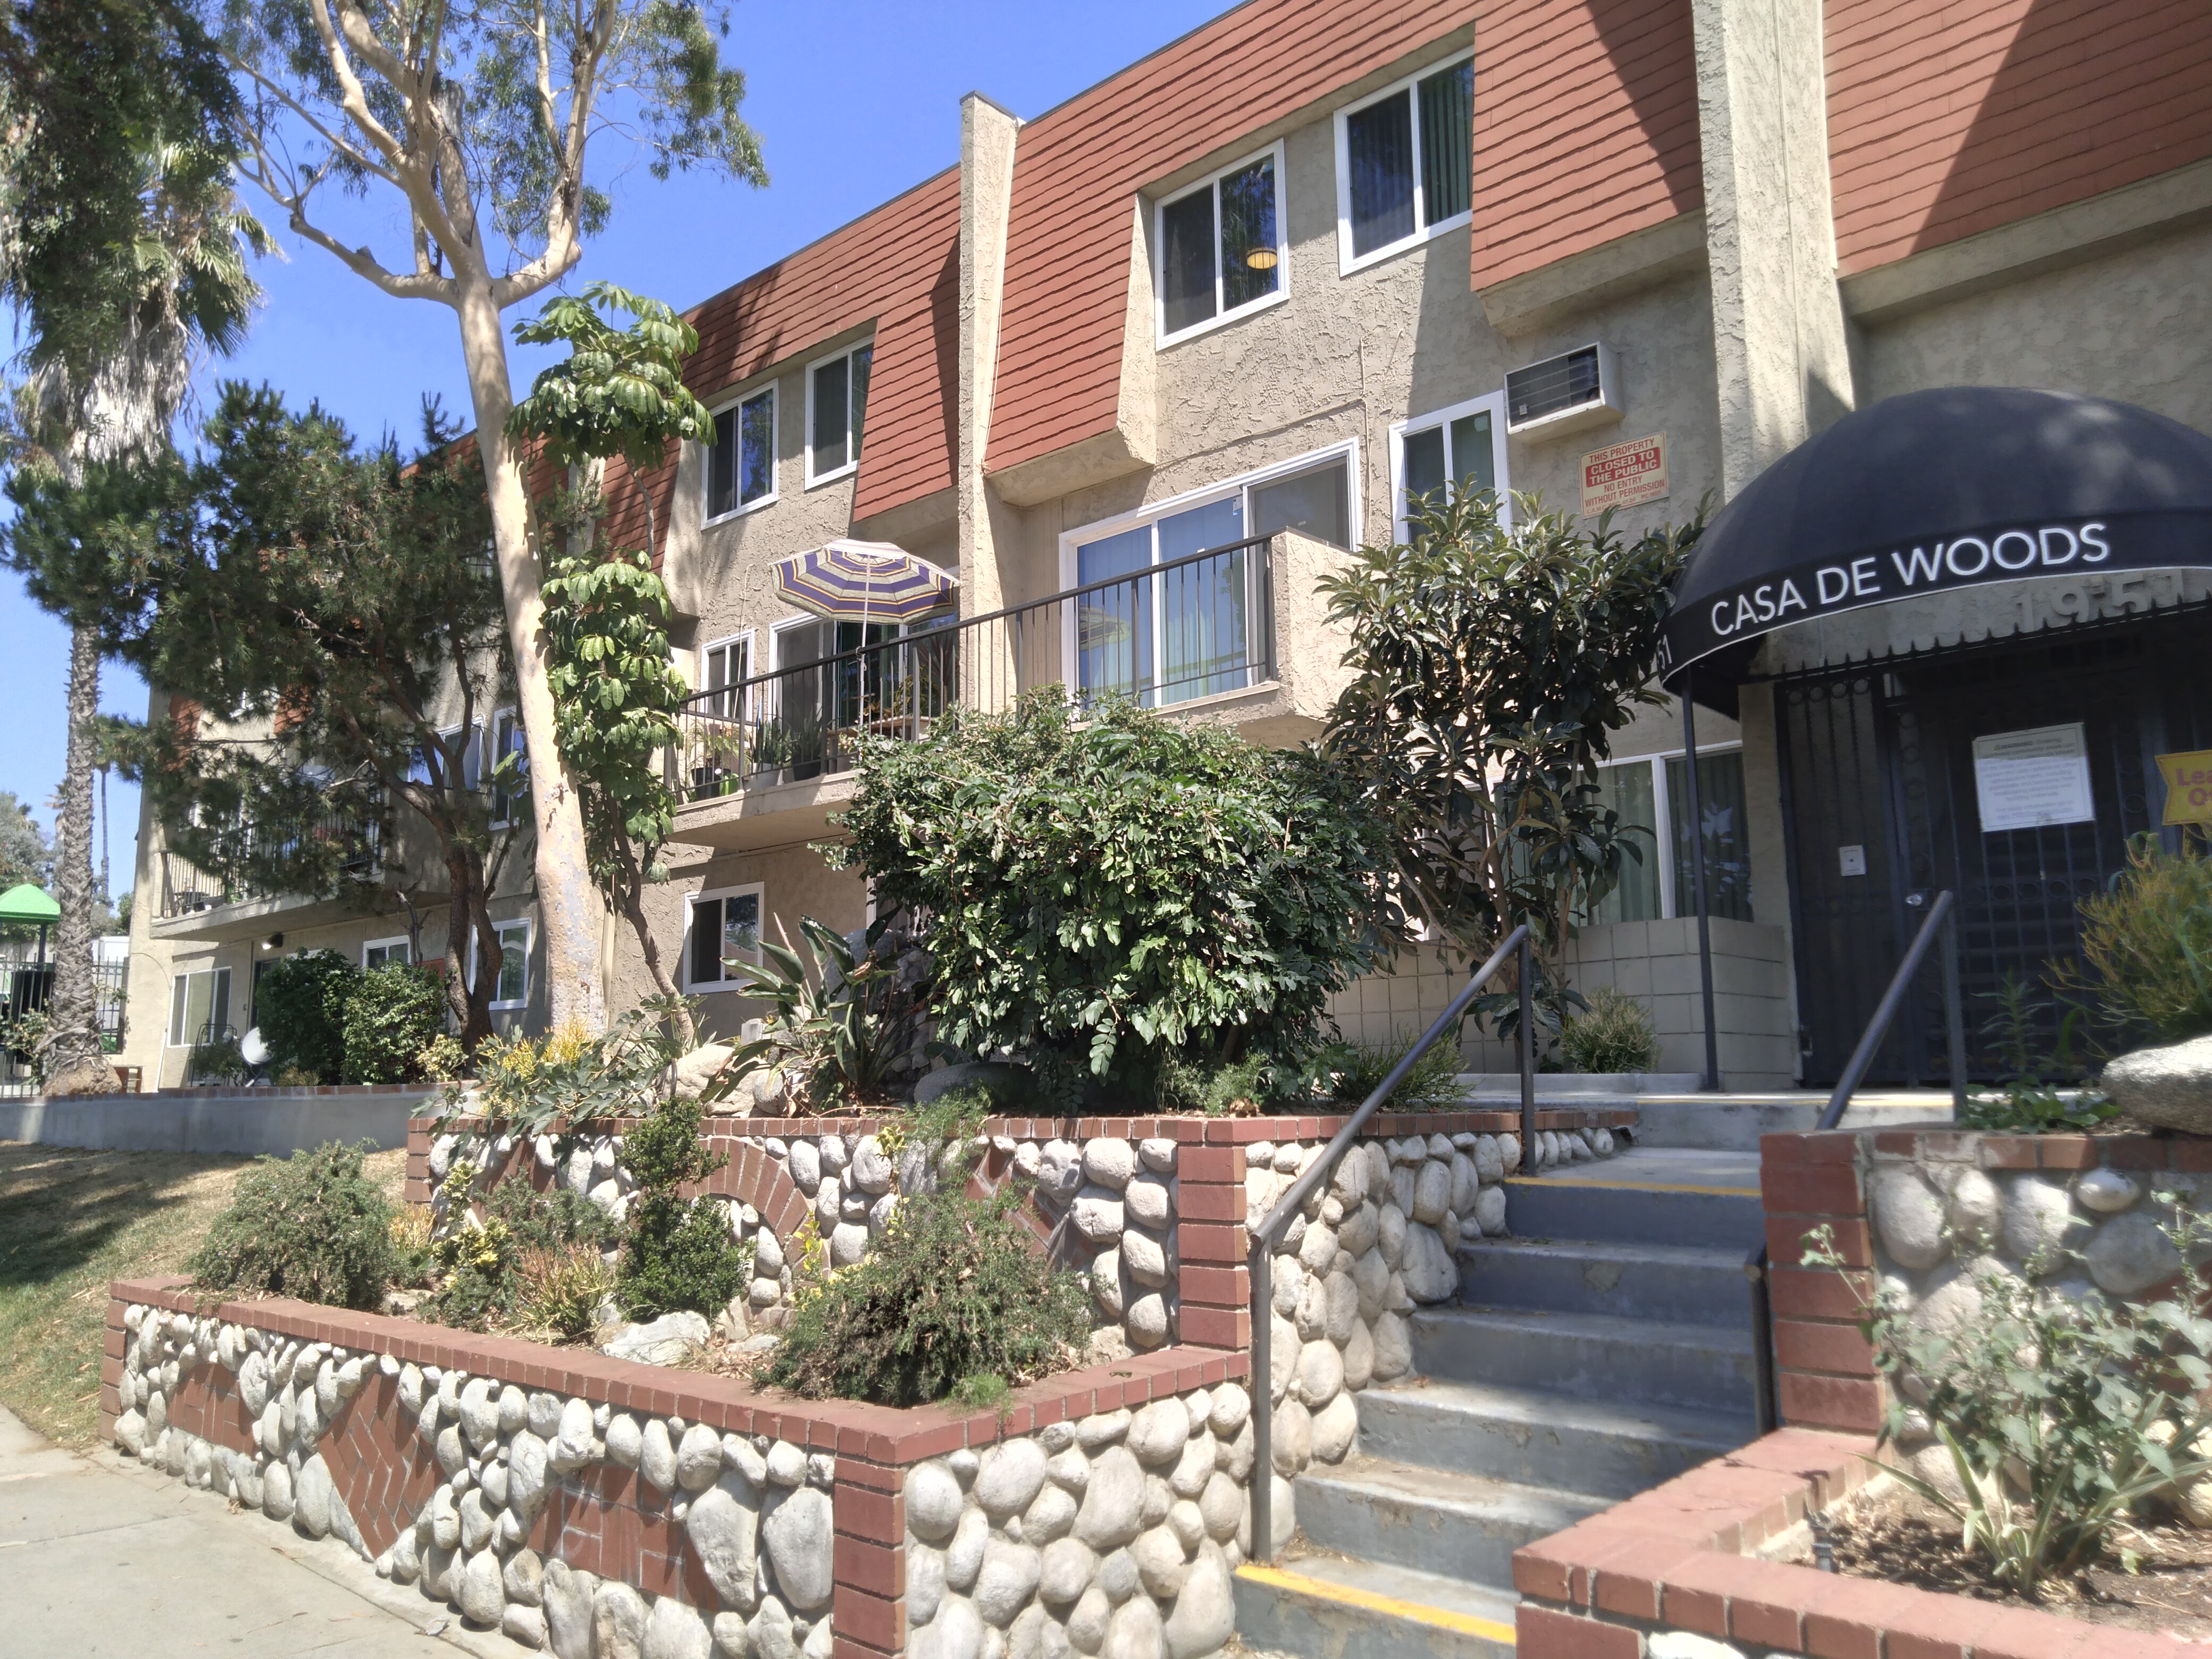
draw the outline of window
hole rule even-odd
[[[167,1046],[178,1048],[197,1047],[229,1035],[229,994],[231,969],[220,968],[175,974],[173,979]]]
[[[706,695],[699,704],[702,713],[716,718],[732,720],[741,717],[737,689],[750,677],[750,635],[717,641],[701,648],[698,690]]]
[[[727,966],[727,958],[742,957],[757,961],[762,913],[763,886],[753,885],[701,892],[689,899],[685,947],[685,989],[693,990],[735,989],[737,980]]]
[[[1469,218],[1471,199],[1472,58],[1463,59],[1395,85],[1336,116],[1340,269],[1346,273]]]
[[[1585,919],[1591,923],[1643,921],[1696,915],[1695,875],[1685,763],[1680,756],[1645,757],[1597,769],[1600,805],[1618,811],[1624,823],[1651,829],[1663,821],[1668,826],[1666,846],[1656,847],[1650,834],[1634,837],[1644,858],[1626,860],[1618,886]],[[1753,919],[1742,761],[1741,749],[1699,750],[1698,803],[1703,825],[1709,913],[1747,922]]]
[[[494,929],[500,944],[501,954],[497,979],[490,988],[489,1007],[495,1011],[520,1009],[527,1004],[532,923],[526,918],[495,923]],[[471,955],[472,978],[477,955],[476,935],[471,932]]]
[[[808,373],[808,420],[807,481],[810,486],[839,477],[856,466],[861,450],[863,419],[872,365],[872,344],[862,344],[832,358],[811,365]]]
[[[1413,418],[1392,427],[1395,514],[1399,538],[1405,539],[1414,501],[1426,496],[1443,502],[1448,489],[1454,493],[1486,490],[1499,492],[1502,515],[1507,507],[1503,493],[1508,487],[1503,395],[1495,393]]]
[[[407,964],[411,960],[409,940],[404,937],[368,941],[363,946],[362,967],[365,971],[391,963]]]
[[[515,710],[496,710],[493,719],[489,781],[490,788],[490,828],[505,828],[520,817],[529,788],[526,734]]]
[[[706,461],[706,517],[712,520],[772,501],[776,495],[775,460],[776,420],[775,387],[771,386],[714,416],[714,435]]]
[[[472,790],[479,784],[483,729],[480,723],[470,727],[470,739],[459,748],[460,778],[457,781],[450,775],[451,745],[463,730],[459,725],[436,732],[441,744],[434,778],[430,757],[419,744],[412,751],[409,775],[410,781],[428,786],[435,782],[441,787]]]
[[[1068,607],[1065,649],[1078,665],[1077,683],[1087,695],[1123,694],[1152,708],[1249,687],[1269,672],[1267,618],[1255,614],[1259,564],[1239,543],[1289,528],[1348,548],[1356,519],[1352,493],[1353,453],[1348,446],[1297,459],[1062,537],[1063,580],[1073,588],[1112,581]],[[1176,562],[1217,548],[1235,550],[1180,565]],[[1177,567],[1156,575],[1146,574],[1167,564]]]
[[[1241,163],[1162,204],[1158,210],[1157,264],[1160,341],[1162,344],[1284,296],[1279,204],[1280,148]]]

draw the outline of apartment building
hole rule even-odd
[[[1032,684],[1131,692],[1167,713],[1284,744],[1313,736],[1341,678],[1313,581],[1349,546],[1397,537],[1406,495],[1446,483],[1526,494],[1571,512],[1616,505],[1626,533],[1727,501],[1850,413],[1936,386],[2027,387],[2113,400],[2212,433],[2212,15],[2197,5],[2008,0],[1940,7],[1895,0],[1478,0],[1376,9],[1340,0],[1251,0],[1062,105],[1025,118],[975,93],[961,102],[959,164],[696,307],[689,384],[718,414],[715,434],[650,477],[693,697],[672,773],[684,798],[654,922],[720,1031],[745,1016],[720,965],[761,930],[866,920],[865,887],[810,850],[849,792],[852,733],[919,732],[951,700],[994,706]],[[1705,871],[1720,1072],[1736,1088],[1832,1078],[1933,888],[1960,890],[1967,981],[1978,990],[2071,948],[2071,905],[2160,814],[2156,758],[2199,744],[2203,575],[2172,568],[1985,584],[1772,629],[1697,670],[1695,836],[1679,705],[1620,732],[1601,783],[1631,817],[1656,827],[1659,853],[1579,931],[1572,974],[1649,1000],[1674,1070],[1698,1069],[1706,1030],[1693,920],[1697,851]],[[958,575],[956,605],[918,621],[822,620],[776,595],[772,563],[842,537],[894,544]],[[133,1006],[266,940],[310,937],[277,899],[162,915],[158,829],[143,829]],[[1973,834],[1976,741],[2071,726],[2086,815]],[[1378,1040],[1442,1007],[1455,983],[1433,961],[1407,961],[1340,1000],[1346,1031]],[[609,933],[614,1005],[647,988],[628,938]],[[1918,1075],[1933,1036],[1921,1021],[1891,1045],[1884,1074]],[[644,505],[617,468],[617,530]],[[1507,1063],[1470,1034],[1470,1064]]]

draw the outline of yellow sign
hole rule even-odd
[[[2156,756],[2156,764],[2166,787],[2163,824],[2212,823],[2212,750]]]

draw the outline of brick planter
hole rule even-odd
[[[1724,1644],[1744,1659],[1771,1653],[1813,1655],[1820,1659],[2175,1659],[2202,1650],[2166,1635],[2106,1628],[2059,1616],[1754,1558],[1759,1547],[1866,1482],[1874,1442],[1866,1437],[1786,1428],[1516,1553],[1519,1659],[1642,1659],[1650,1637],[1678,1631]]]
[[[2071,1267],[2049,1276],[2058,1289],[2084,1289],[2092,1279],[2107,1293],[2130,1298],[2159,1291],[2154,1242],[2145,1237],[2154,1191],[2162,1185],[2212,1195],[2212,1140],[2191,1137],[2081,1134],[2021,1135],[1929,1128],[1769,1134],[1761,1139],[1761,1184],[1771,1267],[1778,1400],[1784,1423],[1869,1434],[1880,1429],[1887,1404],[1870,1350],[1856,1328],[1857,1292],[1870,1295],[1877,1272],[1890,1274],[1917,1297],[1958,1272],[1955,1251],[1928,1237],[1935,1220],[1989,1228],[1988,1257],[2021,1272],[2035,1242],[2064,1243],[2089,1258],[2089,1279]],[[1851,1276],[1802,1266],[1802,1236],[1822,1224],[1830,1227]]]

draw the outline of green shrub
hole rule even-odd
[[[1389,1044],[1370,1046],[1338,1041],[1323,1046],[1314,1064],[1322,1086],[1333,1100],[1353,1105],[1364,1103],[1415,1042],[1418,1034],[1400,1030]],[[1402,1080],[1390,1099],[1392,1110],[1445,1110],[1464,1103],[1464,1096],[1457,1080],[1462,1060],[1457,1042],[1448,1037],[1436,1042]]]
[[[711,1315],[720,1310],[750,1279],[750,1249],[732,1237],[726,1205],[705,1196],[686,1200],[679,1188],[704,1180],[727,1160],[706,1150],[699,1137],[703,1109],[698,1102],[672,1098],[624,1137],[622,1159],[637,1185],[629,1200],[617,1282],[618,1297],[626,1313],[639,1320],[686,1308]]]
[[[1643,1003],[1609,987],[1599,987],[1588,994],[1584,1012],[1566,1020],[1560,1039],[1561,1050],[1574,1072],[1592,1074],[1647,1073],[1654,1068],[1660,1056],[1660,1046],[1649,1011]]]
[[[927,988],[907,981],[901,972],[902,939],[885,915],[869,926],[863,951],[813,916],[802,917],[800,927],[815,963],[811,973],[790,946],[761,939],[762,963],[730,962],[744,994],[771,1004],[764,1036],[741,1048],[713,1084],[706,1098],[722,1098],[754,1070],[781,1066],[804,1079],[808,1105],[815,1109],[881,1107],[897,1092],[910,1092],[913,1078],[924,1063],[921,1039]]]
[[[1013,1182],[989,1199],[973,1198],[950,1184],[933,1193],[902,1196],[888,1228],[861,1261],[803,1292],[763,1378],[810,1398],[848,1398],[904,1407],[956,1395],[982,1402],[1066,1364],[1088,1335],[1091,1297],[1079,1276],[1053,1270],[1015,1215],[1023,1196]]]
[[[580,1340],[595,1330],[599,1309],[615,1292],[616,1277],[597,1249],[588,1245],[573,1244],[556,1249],[532,1248],[516,1252],[514,1266],[515,1281],[514,1311],[523,1323],[568,1340]]]
[[[374,1146],[366,1142],[356,1148],[332,1142],[283,1160],[265,1157],[239,1179],[231,1206],[218,1216],[189,1266],[198,1285],[210,1290],[279,1294],[315,1303],[364,1310],[375,1307],[397,1265],[390,1208],[379,1186],[362,1173],[362,1158]]]
[[[2154,836],[2145,833],[2130,844],[2128,867],[2114,878],[2106,892],[2081,902],[2081,949],[2094,974],[2093,986],[2109,1019],[2124,1029],[2148,1027],[2164,1041],[2179,1041],[2212,1031],[2212,860],[2193,851],[2173,856],[2160,849]]]
[[[827,855],[866,872],[880,909],[923,917],[919,941],[933,957],[938,1037],[963,1053],[1023,1054],[1047,1087],[1106,1082],[1140,1099],[1152,1096],[1163,1056],[1218,1064],[1254,1052],[1286,1061],[1312,1048],[1329,999],[1374,959],[1363,918],[1385,846],[1375,818],[1333,769],[1305,752],[1266,750],[1219,729],[1175,724],[1117,700],[1079,710],[1054,687],[996,716],[949,710],[926,741],[864,744],[856,799],[837,818],[846,839]]]
[[[489,1194],[481,1221],[463,1209],[448,1210],[449,1224],[430,1248],[441,1276],[430,1308],[440,1322],[464,1328],[481,1329],[507,1322],[519,1312],[524,1288],[523,1263],[534,1254],[586,1248],[594,1255],[617,1241],[620,1230],[606,1212],[584,1195],[567,1188],[539,1193],[519,1175],[501,1182]]]
[[[1911,1301],[1889,1288],[1867,1302],[1826,1226],[1805,1234],[1804,1264],[1836,1270],[1862,1302],[1860,1328],[1875,1349],[1876,1367],[1893,1386],[1881,1441],[1893,1444],[1909,1431],[1915,1396],[1962,1490],[1954,1498],[1906,1466],[1890,1469],[1907,1487],[1961,1524],[1964,1548],[1986,1557],[1996,1577],[2031,1598],[2043,1578],[2084,1567],[2105,1548],[2115,1528],[2155,1493],[2212,1473],[2212,1457],[2198,1454],[2212,1416],[2202,1396],[2212,1382],[2212,1322],[2199,1312],[2207,1286],[2196,1263],[2212,1234],[2199,1218],[2182,1208],[2166,1231],[2183,1264],[2179,1285],[2161,1299],[2130,1307],[2094,1291],[2075,1300],[2010,1272],[1990,1271],[1977,1279],[1980,1309],[1948,1337],[1914,1323]],[[2031,1272],[2047,1274],[2075,1252],[2056,1250],[2028,1263]]]
[[[2061,1085],[2078,1082],[2081,1069],[2073,1057],[2074,1042],[2086,1011],[2078,1004],[2067,1007],[2058,1020],[2057,1046],[2046,1054],[2040,1047],[2040,1014],[2051,1005],[2037,1003],[2026,980],[2008,972],[1999,990],[1981,998],[1997,1006],[1982,1029],[2004,1069],[1999,1090],[1973,1091],[1958,1117],[1962,1127],[1976,1130],[2025,1133],[2073,1133],[2090,1129],[2118,1114],[2118,1107],[2094,1089],[2065,1088]],[[2046,1073],[2057,1075],[2060,1084],[2045,1081]]]
[[[442,1030],[446,1015],[446,994],[435,976],[418,967],[394,963],[370,969],[362,975],[345,1002],[343,1078],[347,1082],[365,1084],[414,1082],[422,1079],[421,1056]]]
[[[334,951],[320,948],[283,958],[264,969],[254,990],[254,1011],[257,1024],[270,1050],[272,1066],[313,1074],[311,1080],[328,1085],[340,1082],[345,1074],[346,1006],[360,976],[347,957]]]
[[[251,1075],[251,1069],[244,1057],[240,1041],[233,1036],[226,1035],[194,1045],[189,1052],[185,1068],[188,1083],[221,1085],[241,1083]]]

